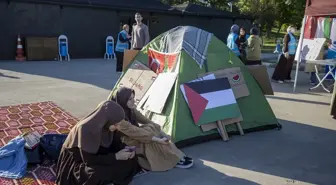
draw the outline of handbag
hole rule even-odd
[[[66,139],[67,135],[68,134],[44,134],[40,140],[40,146],[43,148],[44,152],[44,156],[48,158],[53,161],[57,161],[59,157],[62,147],[62,146]]]

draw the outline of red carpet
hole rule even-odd
[[[45,102],[26,104],[11,106],[0,107],[0,147],[4,145],[13,138],[23,133],[35,130],[41,134],[50,133],[68,133],[73,126],[79,121],[54,103],[49,101],[50,102]],[[55,180],[55,164],[49,161],[45,161],[44,163],[36,166],[29,167],[24,178],[17,180],[0,178],[0,185],[53,185]]]

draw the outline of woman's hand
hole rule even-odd
[[[168,144],[169,142],[170,141],[166,138],[159,138],[154,136],[152,139],[152,141],[157,142],[161,144]]]
[[[127,160],[133,158],[135,156],[135,152],[129,152],[128,149],[123,149],[121,150],[115,154],[116,159],[119,160]]]
[[[164,137],[167,138],[168,141],[171,141],[171,136],[166,134]]]
[[[289,58],[289,53],[287,52],[284,54],[287,59]]]
[[[171,136],[166,134],[165,132],[161,130],[160,133],[162,137],[165,137],[169,142],[171,140]]]

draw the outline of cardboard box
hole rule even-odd
[[[259,85],[262,90],[265,96],[266,95],[274,95],[274,94],[270,81],[266,66],[264,65],[250,65],[252,66],[247,66],[247,67],[249,71],[253,76]]]
[[[128,66],[133,60],[137,54],[138,54],[139,50],[126,50],[124,51],[123,66],[123,71],[125,71],[125,70]]]
[[[50,60],[52,61],[58,58],[58,44],[57,37],[26,37],[25,48],[26,48],[27,60],[30,61],[45,61]]]
[[[243,75],[241,72],[241,71],[240,67],[234,67],[232,68],[228,68],[210,72],[203,74],[199,74],[198,77],[200,78],[210,74],[214,74],[216,78],[228,78],[229,81],[232,89],[234,93],[236,99],[243,97],[249,96],[249,94],[250,94]]]

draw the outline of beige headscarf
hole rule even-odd
[[[77,123],[74,128],[73,127],[63,145],[64,148],[71,148],[78,147],[86,152],[94,154],[97,153],[100,146],[107,147],[111,145],[113,138],[113,132],[109,131],[108,127],[119,122],[125,118],[125,115],[122,107],[113,101],[107,101],[100,103],[96,110],[82,120]]]

